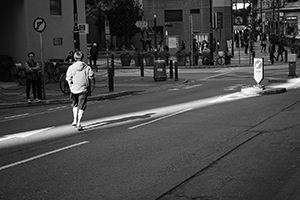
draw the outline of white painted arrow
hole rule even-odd
[[[46,128],[35,130],[23,132],[9,135],[5,135],[2,137],[0,137],[0,142],[6,140],[18,138],[24,138],[40,133],[51,129],[55,127],[49,127],[47,128]]]

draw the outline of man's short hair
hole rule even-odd
[[[82,60],[84,56],[83,52],[79,51],[78,51],[74,53],[74,59],[77,60]]]

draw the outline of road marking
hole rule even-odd
[[[52,154],[53,154],[66,150],[82,145],[88,143],[88,141],[85,141],[78,143],[68,146],[51,151],[35,156],[34,156],[30,158],[26,159],[10,164],[0,167],[0,171],[13,167],[19,165],[35,160],[41,158],[48,156]]]
[[[68,106],[61,106],[59,107],[52,108],[46,109],[49,111],[53,111],[66,108]]]
[[[11,119],[15,118],[22,117],[29,115],[29,113],[23,113],[25,114],[21,114],[12,116],[5,117],[4,119]]]
[[[230,91],[239,89],[245,86],[242,84],[238,84],[224,88],[225,91]]]
[[[9,135],[5,135],[2,137],[0,137],[0,142],[4,141],[5,140],[13,139],[18,138],[24,138],[40,133],[51,129],[55,127],[49,127],[47,128],[46,128],[35,130],[23,132]]]
[[[158,121],[174,116],[188,111],[192,110],[192,108],[188,108],[188,109],[183,110],[167,115],[153,120],[148,122],[144,123],[131,127],[127,128],[131,130],[134,129],[138,128],[142,126],[148,125],[157,121]]]

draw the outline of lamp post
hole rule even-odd
[[[261,39],[264,31],[263,30],[263,24],[262,11],[262,4],[263,0],[260,0],[260,12],[261,26],[261,38],[259,39]]]
[[[154,44],[155,56],[155,60],[157,60],[157,28],[156,19],[156,15],[154,15]]]
[[[77,5],[77,0],[73,0],[73,6],[74,22],[74,28],[73,32],[74,36],[74,46],[75,52],[80,50],[79,32],[78,24],[78,20]]]
[[[210,37],[210,65],[213,65],[214,64],[213,59],[213,53],[212,51],[213,47],[212,49],[213,45],[213,20],[212,15],[213,11],[212,13],[213,7],[213,3],[212,1],[214,0],[210,0],[210,13],[209,11],[210,17],[210,35],[209,33]]]

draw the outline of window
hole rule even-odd
[[[61,0],[50,0],[50,15],[61,15]]]
[[[190,14],[200,14],[200,9],[191,9],[190,12]]]
[[[165,17],[165,22],[170,22],[183,21],[183,15],[182,10],[166,10],[164,11]]]

